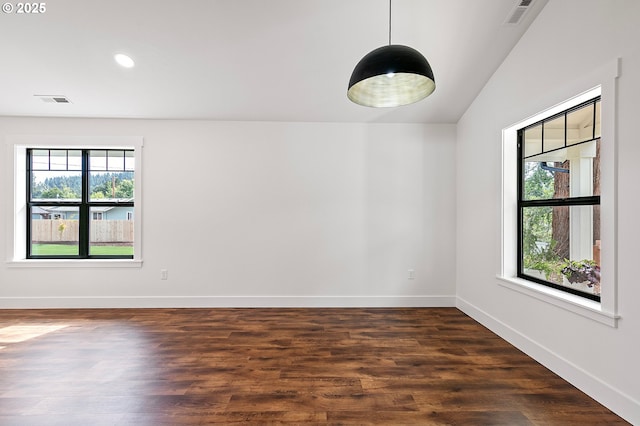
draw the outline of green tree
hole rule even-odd
[[[116,187],[116,198],[133,198],[134,190],[134,184],[133,180],[124,179],[117,183],[119,184]]]
[[[76,199],[80,198],[80,194],[77,193],[70,188],[65,186],[61,188],[57,187],[49,188],[41,191],[39,195],[40,198],[49,199]]]
[[[555,243],[553,239],[553,207],[528,207],[523,210],[523,233],[522,237],[523,245],[524,268],[546,269],[545,265],[554,263],[560,260],[554,251]],[[524,184],[525,198],[529,200],[554,198],[554,177],[552,172],[545,170],[536,162],[525,162],[524,167],[525,180]]]
[[[117,198],[133,198],[134,184],[132,173],[128,172],[124,172],[122,173],[113,173],[98,174],[91,177],[91,198],[94,199]]]
[[[553,197],[554,193],[554,177],[552,172],[543,169],[538,162],[525,162],[525,182],[524,187],[525,191],[525,195],[528,200],[543,199],[548,199]]]

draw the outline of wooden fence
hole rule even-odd
[[[39,219],[32,221],[31,237],[32,241],[37,243],[58,242],[78,242],[78,220],[55,220]],[[90,241],[93,243],[132,243],[134,240],[134,222],[127,220],[92,220],[90,224]]]

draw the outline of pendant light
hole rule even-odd
[[[391,44],[391,0],[389,0],[389,44],[372,51],[362,58],[355,68],[350,78],[347,95],[350,100],[360,105],[372,107],[394,107],[414,103],[430,95],[435,89],[435,82],[432,69],[425,57],[416,50],[408,46]]]

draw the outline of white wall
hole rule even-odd
[[[39,135],[143,136],[143,266],[128,269],[24,268],[0,263],[0,307],[59,306],[414,306],[455,305],[455,202],[455,125],[287,123],[19,118],[0,118],[0,135]],[[11,224],[5,208],[0,209],[0,229],[3,241]],[[0,184],[0,200],[12,200],[11,182]],[[160,281],[161,268],[168,269],[169,280]],[[416,270],[416,280],[407,280],[408,268]],[[6,167],[12,159],[3,158],[1,163]],[[7,259],[11,253],[0,253],[0,258]]]
[[[640,112],[640,53],[637,46],[640,39],[640,2],[633,0],[551,0],[483,90],[457,125],[457,292],[461,308],[585,391],[634,423],[640,424],[640,376],[637,365],[640,355],[640,284],[637,271],[640,236],[638,221],[640,208],[640,166],[640,146],[637,129]],[[621,318],[616,329],[501,286],[496,278],[500,263],[501,130],[582,92],[602,67],[622,58],[618,90],[618,146],[619,150],[618,177],[618,305]]]

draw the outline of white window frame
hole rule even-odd
[[[528,118],[503,129],[502,160],[502,209],[501,262],[498,276],[500,285],[544,302],[548,303],[615,328],[618,320],[617,285],[617,176],[616,89],[620,66],[618,59],[602,68],[595,78],[600,84],[576,96]],[[517,166],[517,130],[593,98],[601,95],[601,211],[601,264],[602,268],[601,283],[601,301],[597,302],[517,277],[517,185],[518,181]]]
[[[142,205],[141,201],[142,185],[142,159],[143,137],[139,136],[103,137],[19,135],[11,135],[6,137],[6,194],[12,194],[12,202],[6,202],[7,231],[6,248],[7,257],[6,262],[9,267],[142,267],[142,227],[140,221],[142,217]],[[134,199],[134,215],[139,219],[134,228],[134,259],[26,259],[26,229],[27,225],[26,210],[26,152],[28,148],[57,149],[73,148],[82,149],[133,149],[135,153],[135,166],[134,177],[136,184]]]

